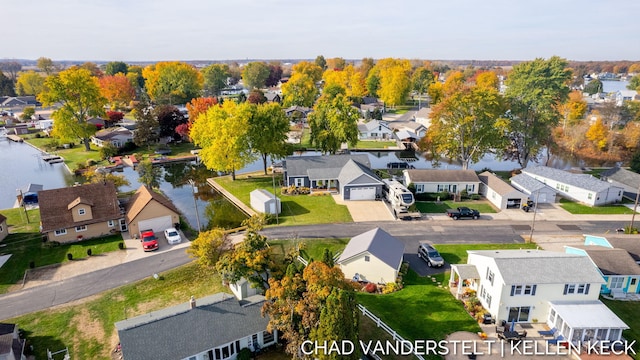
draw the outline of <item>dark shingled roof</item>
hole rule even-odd
[[[615,167],[602,172],[599,176],[604,180],[610,179],[631,187],[635,189],[640,188],[640,174],[634,172],[623,168]]]
[[[251,335],[266,330],[269,321],[267,317],[262,317],[261,312],[264,297],[260,296],[252,297],[253,302],[246,301],[240,302],[233,295],[220,293],[196,300],[196,308],[191,309],[189,302],[119,322],[115,324],[119,337],[124,358],[130,360],[184,359],[210,349]]]
[[[479,183],[480,181],[475,171],[471,170],[451,170],[429,169],[421,169],[417,170],[404,170],[409,176],[410,180],[415,183],[418,182],[475,182]]]
[[[638,241],[637,236],[618,237],[612,236],[607,236],[607,241],[615,248],[625,249],[636,262],[640,262],[640,241]]]
[[[592,245],[590,246],[574,246],[577,248],[583,249],[604,275],[640,275],[640,267],[626,250],[617,248],[610,248]]]
[[[121,218],[120,210],[115,187],[113,183],[109,182],[101,183],[97,183],[49,190],[43,190],[38,193],[42,227],[42,232],[47,232],[59,229],[108,221]],[[72,212],[68,208],[69,204],[78,200],[92,204],[92,214],[93,218],[89,220],[78,222],[73,222]]]

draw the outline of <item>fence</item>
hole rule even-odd
[[[381,328],[385,331],[391,336],[394,341],[400,340],[404,345],[402,346],[409,346],[405,339],[402,337],[394,330],[386,324],[380,319],[362,305],[358,304],[358,308],[362,313],[364,315],[368,317],[375,322],[377,326]],[[425,360],[424,357],[418,354],[414,353],[413,355],[420,360]],[[372,353],[368,355],[378,360],[381,360],[381,358],[375,354]]]

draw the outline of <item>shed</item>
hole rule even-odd
[[[250,203],[252,208],[259,212],[270,214],[279,214],[281,211],[281,202],[279,198],[272,194],[268,191],[264,189],[257,189],[250,192]]]
[[[487,198],[492,203],[501,210],[512,208],[518,209],[523,205],[527,204],[528,195],[516,189],[501,179],[491,172],[486,171],[478,175],[481,182],[479,193]]]

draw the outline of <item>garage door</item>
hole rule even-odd
[[[138,221],[138,228],[140,231],[149,229],[153,229],[154,232],[161,232],[168,228],[173,227],[172,219],[171,218],[171,215],[159,217],[146,220]]]
[[[360,187],[356,188],[351,188],[350,193],[350,200],[375,200],[376,192],[376,188],[374,187]]]

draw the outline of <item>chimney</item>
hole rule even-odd
[[[190,299],[190,309],[192,309],[196,308],[196,301],[194,296],[191,296]]]

